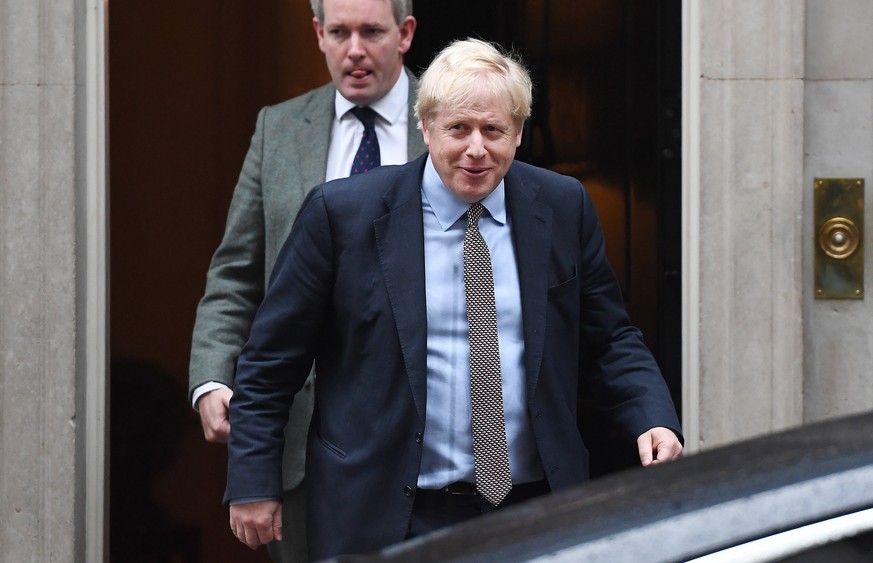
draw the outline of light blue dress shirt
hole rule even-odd
[[[468,328],[463,277],[463,242],[468,204],[457,198],[446,188],[428,156],[422,183],[422,202],[424,227],[427,321],[427,400],[423,452],[418,484],[419,488],[436,489],[457,481],[475,482],[471,422]],[[517,484],[541,480],[543,475],[526,406],[527,398],[523,360],[524,349],[519,279],[509,220],[506,210],[503,181],[482,203],[486,210],[479,222],[480,231],[490,250],[495,284],[495,296],[507,438],[513,482]]]

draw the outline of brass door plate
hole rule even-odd
[[[814,275],[815,298],[820,299],[862,299],[864,290],[864,178],[815,178],[814,183]]]

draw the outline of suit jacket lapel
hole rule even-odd
[[[266,240],[265,255],[266,260],[265,271],[268,279],[276,257],[290,230],[300,205],[311,188],[324,182],[335,91],[332,83],[299,97],[263,111],[265,115],[262,160],[252,164],[260,167]]]
[[[324,182],[334,107],[335,87],[330,83],[308,94],[304,105],[299,109],[288,109],[280,113],[279,120],[271,130],[271,134],[265,141],[265,149],[272,157],[270,162],[275,162],[275,168],[270,170],[270,177],[264,179],[264,185],[272,190],[271,194],[264,193],[264,198],[273,197],[271,207],[276,221],[278,248],[289,232],[298,208],[311,188]]]
[[[305,196],[309,189],[324,182],[327,163],[330,133],[334,114],[335,88],[332,83],[319,89],[318,93],[311,100],[302,113],[302,126],[295,133],[293,150],[298,151],[299,157],[294,160],[300,164],[301,183],[299,184],[304,191],[301,195]]]
[[[507,205],[512,224],[512,235],[517,258],[522,305],[523,333],[525,349],[524,358],[529,402],[533,398],[539,376],[544,346],[545,328],[545,317],[548,295],[548,272],[552,231],[552,213],[549,207],[537,201],[538,186],[525,181],[513,166],[505,178]]]
[[[386,188],[384,198],[387,210],[386,214],[374,221],[377,251],[400,341],[400,345],[416,407],[422,423],[425,419],[426,393],[426,373],[427,337],[426,318],[423,222],[420,189],[425,157],[422,157],[404,167],[394,183]]]

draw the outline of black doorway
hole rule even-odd
[[[497,0],[470,2],[466,0],[419,0],[414,3],[419,25],[407,63],[415,70],[425,68],[436,52],[453,39],[471,36],[496,42],[520,54],[532,71],[536,86],[534,111],[517,158],[579,178],[592,194],[603,222],[610,259],[622,283],[627,306],[634,322],[642,329],[668,383],[677,409],[681,413],[681,6],[680,0]],[[596,405],[583,394],[580,398],[580,423],[593,450],[592,471],[597,476],[638,463],[634,444],[621,444],[601,422]]]

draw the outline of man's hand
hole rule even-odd
[[[642,434],[637,440],[640,460],[643,466],[647,466],[672,460],[677,459],[682,456],[683,447],[674,432],[668,428],[660,427],[655,427]]]
[[[197,404],[204,435],[207,441],[217,443],[226,443],[230,430],[230,424],[228,418],[229,402],[233,392],[228,388],[221,388],[210,391],[199,398]]]
[[[250,548],[255,549],[272,541],[279,541],[283,538],[281,534],[282,522],[282,503],[275,499],[255,502],[230,505],[230,527],[237,539]]]

